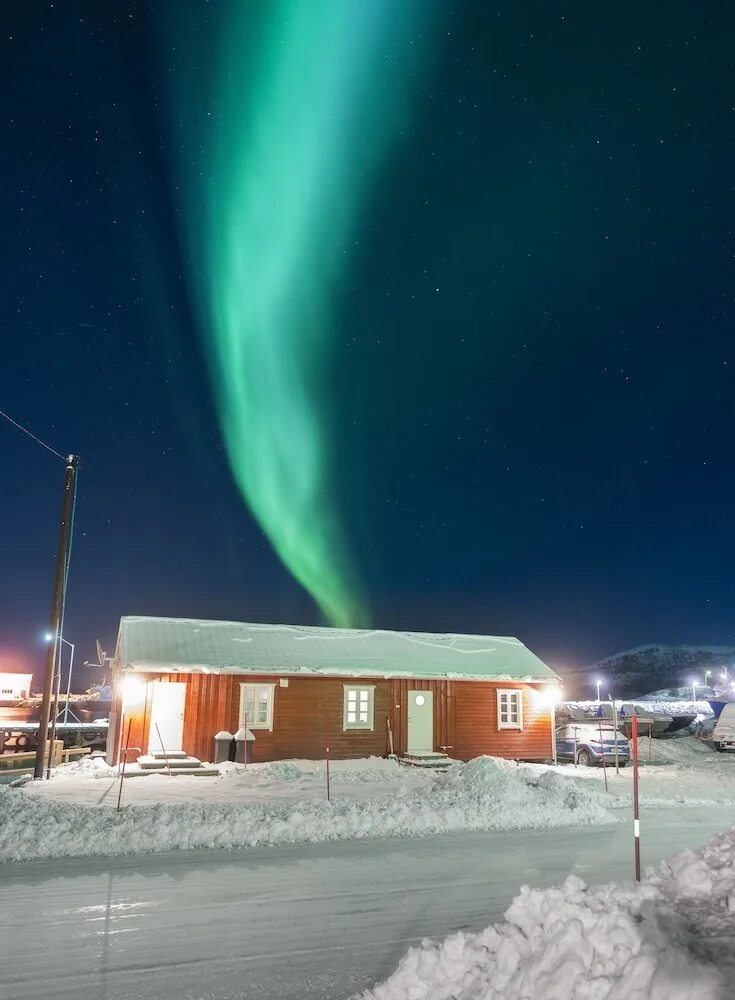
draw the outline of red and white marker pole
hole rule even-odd
[[[330,734],[329,719],[327,719],[325,729],[326,744],[325,748],[326,764],[326,779],[327,801],[330,801]]]
[[[640,882],[641,878],[640,853],[640,831],[639,808],[639,792],[638,735],[638,715],[633,715],[631,721],[631,728],[633,763],[633,799],[634,833],[635,871],[635,880]]]

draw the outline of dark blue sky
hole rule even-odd
[[[600,6],[583,3],[457,4],[443,13],[405,141],[383,173],[361,222],[353,272],[334,307],[337,347],[331,368],[340,499],[377,626],[516,634],[555,665],[578,665],[644,641],[732,643],[733,365],[733,206],[735,87],[732,44],[735,14],[728,3]],[[232,482],[219,437],[177,238],[177,200],[160,82],[177,37],[174,17],[167,33],[165,6],[129,2],[27,3],[3,10],[0,287],[3,363],[0,369],[0,406],[63,451],[83,456],[66,634],[92,660],[96,635],[110,648],[120,614],[141,613],[309,623],[318,620],[311,602],[279,564]],[[0,662],[11,648],[38,668],[49,606],[64,465],[2,422]],[[202,19],[223,16],[228,4],[200,4]]]

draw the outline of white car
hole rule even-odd
[[[721,751],[730,750],[735,750],[735,703],[727,703],[723,708],[716,722],[712,735],[712,739],[715,744],[717,750]]]

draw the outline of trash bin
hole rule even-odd
[[[247,765],[253,758],[253,746],[255,738],[252,732],[248,729],[242,727],[235,733],[234,737],[236,745],[236,753],[235,758],[236,762]]]
[[[221,731],[214,735],[214,763],[217,764],[230,760],[233,741],[234,739],[233,734],[227,731]]]

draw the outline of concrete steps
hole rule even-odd
[[[400,763],[405,765],[427,769],[445,769],[455,762],[443,752],[422,752],[408,753],[401,756]]]
[[[219,772],[216,768],[204,766],[198,758],[189,755],[183,751],[171,751],[167,753],[155,752],[137,757],[138,769],[126,771],[126,777],[141,776],[152,774],[208,776],[218,776]]]

